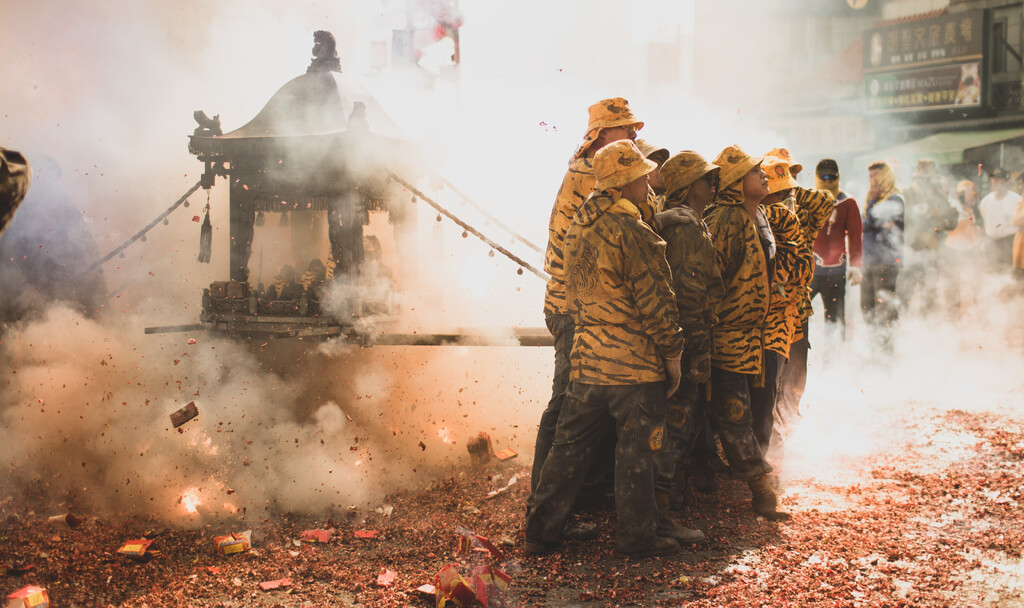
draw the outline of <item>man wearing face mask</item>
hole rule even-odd
[[[789,354],[790,345],[800,322],[800,302],[812,275],[813,261],[797,216],[794,192],[798,185],[791,175],[789,163],[779,158],[765,157],[761,165],[768,179],[768,193],[760,202],[761,209],[766,217],[775,240],[776,254],[770,263],[772,286],[768,315],[765,324],[763,382],[750,388],[752,427],[763,454],[768,452],[774,425],[774,412],[778,391],[779,374]]]
[[[826,360],[846,338],[845,305],[846,281],[853,287],[861,282],[862,246],[862,219],[857,201],[839,188],[840,172],[835,160],[827,158],[819,161],[815,171],[815,185],[834,194],[836,201],[825,228],[819,233],[814,243],[816,265],[811,287],[812,296],[821,295],[825,316],[825,336]]]
[[[705,212],[705,219],[715,247],[715,255],[724,283],[724,294],[715,311],[719,323],[715,325],[712,343],[711,380],[712,385],[711,414],[716,432],[722,437],[722,445],[734,475],[748,483],[752,493],[752,507],[755,512],[773,521],[788,519],[788,514],[778,511],[776,493],[767,480],[768,469],[751,426],[750,387],[763,384],[764,325],[768,315],[771,286],[771,260],[775,257],[776,246],[770,225],[759,204],[768,193],[767,178],[761,167],[761,158],[752,157],[737,146],[729,146],[719,154],[713,163],[720,167],[720,188],[713,203]]]
[[[563,248],[566,233],[576,212],[594,189],[595,182],[593,162],[596,152],[607,144],[621,140],[633,140],[643,125],[632,112],[626,99],[610,98],[591,105],[588,110],[589,120],[584,140],[574,153],[556,198],[549,221],[549,237],[545,258],[545,271],[549,274],[544,303],[545,322],[554,339],[555,362],[551,397],[541,417],[537,435],[531,481],[531,490],[536,487],[540,472],[551,446],[565,394],[569,384],[570,364],[569,359],[574,337],[574,322],[566,306],[565,291],[565,274]],[[609,442],[614,442],[614,427],[609,420],[605,426]]]

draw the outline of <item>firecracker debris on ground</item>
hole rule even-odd
[[[383,508],[346,508],[321,519],[272,513],[261,520],[218,521],[192,528],[126,515],[57,517],[40,502],[33,507],[6,498],[0,505],[0,579],[4,596],[32,584],[46,590],[52,606],[181,607],[434,606],[438,572],[457,573],[472,592],[474,570],[487,567],[508,579],[492,579],[490,606],[958,606],[1024,606],[1020,597],[1024,532],[1021,423],[994,415],[947,410],[913,423],[972,436],[969,452],[941,467],[921,466],[929,447],[925,441],[852,463],[861,480],[848,486],[828,482],[829,476],[789,480],[780,497],[793,516],[791,521],[774,524],[752,514],[746,484],[724,477],[716,495],[691,494],[679,520],[706,532],[710,543],[664,558],[630,559],[614,552],[614,508],[582,512],[580,518],[597,524],[601,537],[585,543],[570,542],[557,552],[538,557],[522,551],[525,504],[529,489],[528,461],[514,460],[473,464],[424,490],[397,492],[386,497]],[[218,548],[231,536],[247,538],[249,546],[232,554]],[[478,601],[471,595],[452,598],[466,605]]]

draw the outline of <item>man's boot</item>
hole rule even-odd
[[[747,481],[752,493],[752,507],[754,512],[762,516],[771,521],[780,521],[790,519],[790,514],[777,510],[778,503],[776,494],[767,480],[767,476],[762,474]]]
[[[645,548],[637,550],[624,550],[618,547],[618,551],[632,557],[649,557],[669,555],[680,552],[680,545],[675,539],[666,537],[656,536],[654,541]]]
[[[684,527],[670,517],[670,494],[663,491],[656,491],[655,495],[658,514],[658,524],[656,530],[657,536],[675,539],[680,544],[702,543],[706,542],[706,537],[701,531]]]

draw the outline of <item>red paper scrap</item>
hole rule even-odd
[[[477,599],[484,607],[505,605],[505,597],[506,591],[511,581],[511,577],[501,570],[486,566],[475,568],[472,575]]]
[[[425,584],[416,588],[415,591],[423,595],[430,596],[434,596],[436,592],[436,586],[429,584]]]
[[[335,529],[331,528],[332,529],[312,529],[303,531],[300,536],[300,540],[312,543],[327,543],[333,535]]]
[[[261,582],[259,585],[260,589],[266,591],[284,587],[290,587],[292,584],[292,580],[288,578],[277,579],[277,580]]]
[[[508,448],[497,451],[495,455],[497,459],[502,461],[511,459],[517,457],[518,453],[511,449]]]
[[[47,591],[43,588],[30,585],[17,590],[7,596],[7,608],[48,608],[49,604],[49,599]]]
[[[366,539],[370,539],[378,537],[379,532],[375,530],[357,530],[352,533],[357,538]]]
[[[477,598],[471,582],[467,581],[458,571],[453,563],[442,568],[435,576],[435,583],[437,598],[437,605],[442,606],[449,600],[454,601],[458,606],[467,607]]]
[[[153,541],[148,539],[140,539],[136,540],[130,540],[123,544],[117,551],[118,554],[136,558],[140,558],[144,557],[149,546],[151,545]]]
[[[378,586],[385,587],[391,586],[397,578],[397,572],[382,568],[376,582]]]

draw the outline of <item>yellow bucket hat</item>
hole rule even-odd
[[[788,149],[784,147],[779,147],[771,150],[764,155],[767,157],[774,157],[782,160],[788,163],[791,172],[793,176],[801,172],[803,168],[802,164],[794,161]]]
[[[596,140],[601,129],[624,126],[634,126],[638,132],[644,126],[643,122],[638,120],[632,112],[626,99],[619,97],[601,100],[588,108],[589,119],[584,141],[576,151],[575,156],[581,156],[586,149]]]
[[[750,156],[737,145],[731,145],[722,150],[713,163],[721,168],[720,175],[720,191],[739,180],[762,162],[762,158]]]
[[[634,142],[643,155],[648,159],[653,161],[659,165],[663,165],[667,161],[670,156],[669,151],[665,148],[659,148],[649,143],[645,139],[637,138]]]
[[[595,189],[599,191],[614,188],[620,188],[654,171],[659,166],[654,162],[646,159],[634,143],[630,140],[620,140],[609,144],[601,148],[595,155],[593,164],[595,179]]]
[[[663,165],[660,170],[666,189],[665,195],[669,197],[689,187],[707,173],[713,171],[719,171],[720,167],[706,161],[700,154],[690,150],[680,152],[670,157]]]
[[[790,173],[791,165],[785,160],[777,157],[765,156],[762,162],[762,168],[765,172],[768,180],[768,192],[771,194],[784,190],[794,188],[799,185]]]

